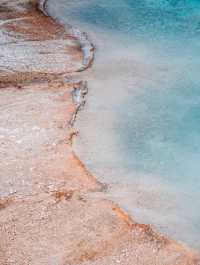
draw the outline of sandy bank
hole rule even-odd
[[[69,31],[50,18],[44,10],[46,1],[39,2],[40,9],[44,14],[38,11],[36,1],[20,0],[14,1],[0,1],[0,54],[1,58],[0,69],[0,157],[1,161],[0,184],[0,264],[4,265],[39,264],[63,264],[67,265],[90,264],[125,264],[129,265],[136,264],[167,264],[199,264],[198,257],[190,250],[156,233],[147,225],[141,225],[134,222],[126,213],[113,203],[103,198],[96,198],[94,193],[103,191],[105,187],[94,178],[73,152],[72,143],[73,136],[77,134],[73,129],[74,120],[84,98],[86,91],[85,83],[79,79],[78,72],[90,66],[94,55],[93,47],[87,39],[86,35],[69,27]]]

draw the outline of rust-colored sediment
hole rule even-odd
[[[80,105],[72,99],[73,90],[82,85],[79,79],[78,72],[90,66],[93,56],[92,44],[87,51],[91,50],[91,55],[84,59],[82,47],[88,43],[81,43],[77,37],[46,15],[42,13],[45,1],[40,2],[40,13],[37,9],[37,3],[33,0],[0,0],[0,99],[0,158],[1,162],[0,185],[0,265],[39,265],[76,265],[80,264],[107,265],[117,264],[126,265],[200,265],[198,257],[193,251],[174,242],[156,233],[150,226],[135,223],[129,215],[112,202],[97,196],[92,196],[97,192],[102,192],[106,186],[100,183],[96,179],[86,168],[73,151],[72,140],[77,133],[72,128],[72,122]]]

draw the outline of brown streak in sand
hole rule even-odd
[[[2,198],[4,199],[0,199],[0,211],[4,209],[9,206],[12,202],[12,199],[10,198]]]
[[[60,191],[56,191],[51,193],[54,198],[55,196],[56,202],[59,202],[64,199],[64,200],[68,200],[67,201],[71,199],[74,193],[74,191],[72,190],[68,190],[70,191],[66,190],[65,191],[63,190],[58,190]]]
[[[107,185],[100,182],[91,174],[83,163],[78,157],[75,153],[76,152],[72,151],[69,157],[70,160],[74,162],[76,166],[80,171],[84,172],[85,178],[86,180],[86,177],[88,181],[93,182],[95,183],[98,188],[93,189],[96,191],[105,191],[105,190],[107,187]]]
[[[134,223],[132,219],[125,211],[118,207],[113,207],[112,210],[117,214],[119,218],[123,220],[130,228],[133,228]]]

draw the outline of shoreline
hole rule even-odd
[[[72,202],[72,209],[70,208],[69,214],[74,211],[73,207],[77,208],[78,213],[86,200],[86,205],[95,212],[96,207],[102,214],[102,219],[97,210],[94,216],[94,221],[97,225],[92,224],[91,229],[96,231],[100,229],[97,234],[101,232],[101,228],[105,226],[105,231],[101,236],[101,242],[96,242],[95,246],[89,244],[85,250],[85,245],[80,243],[86,239],[88,234],[83,234],[81,241],[79,238],[80,249],[76,250],[78,245],[75,243],[74,254],[64,255],[64,260],[61,264],[79,264],[85,262],[99,262],[104,265],[108,261],[112,264],[117,264],[117,256],[123,246],[128,249],[127,244],[131,243],[130,251],[140,249],[139,255],[143,255],[140,260],[136,255],[135,260],[139,260],[137,264],[143,264],[144,261],[148,262],[146,258],[150,259],[147,264],[172,264],[170,260],[163,263],[162,259],[171,254],[174,264],[199,264],[199,259],[193,251],[159,234],[152,229],[150,225],[139,224],[134,222],[127,213],[126,213],[114,203],[105,199],[99,200],[91,199],[87,197],[87,193],[96,192],[100,192],[105,189],[105,185],[101,184],[85,167],[73,151],[73,137],[77,135],[73,128],[76,116],[84,104],[87,91],[87,84],[81,80],[71,82],[69,77],[67,84],[61,79],[60,81],[60,76],[65,76],[70,72],[59,73],[59,70],[52,79],[48,79],[52,74],[51,70],[48,74],[44,75],[44,79],[47,79],[47,84],[43,81],[38,83],[31,78],[24,86],[24,79],[9,80],[9,73],[8,76],[8,82],[1,81],[5,92],[7,87],[18,86],[18,93],[35,88],[35,86],[45,87],[45,91],[52,87],[56,90],[60,88],[61,94],[63,85],[67,90],[68,96],[62,95],[63,99],[67,97],[70,113],[69,117],[62,117],[62,122],[66,123],[66,119],[70,128],[68,132],[64,132],[67,139],[67,145],[58,146],[58,150],[62,150],[67,147],[70,151],[68,156],[71,164],[67,170],[78,168],[79,172],[74,174],[75,182],[78,174],[81,183],[80,186],[71,187],[70,178],[68,186],[64,186],[59,189],[59,185],[51,190],[47,189],[44,194],[40,190],[34,190],[33,194],[28,194],[28,201],[26,196],[18,195],[14,192],[9,196],[2,197],[0,200],[0,210],[5,212],[3,217],[6,221],[7,215],[11,218],[16,208],[20,208],[19,215],[30,216],[30,212],[26,213],[22,212],[22,204],[24,209],[32,207],[32,200],[38,204],[42,200],[49,207],[50,204],[53,208],[55,203],[61,203],[62,212],[53,212],[54,218],[62,218],[63,210],[67,211],[65,207],[71,207],[67,204]],[[81,51],[83,55],[82,62],[82,66],[76,71],[70,71],[73,73],[83,71],[91,66],[94,59],[94,46],[89,41],[86,34],[76,29],[72,30],[74,33],[73,37],[80,42]],[[2,265],[7,264],[12,264],[1,254],[7,251],[6,246],[10,244],[6,243],[5,246],[0,245],[0,262],[2,257]],[[45,16],[49,16],[45,8],[47,0],[42,0],[37,2],[40,10]],[[133,258],[129,252],[130,257],[119,257],[122,259],[120,264],[133,264]],[[87,226],[93,213],[89,212],[85,222]],[[9,241],[3,227],[0,231],[6,239],[5,242]],[[12,255],[16,254],[15,265],[19,264],[18,254],[13,251]],[[88,241],[96,241],[96,232],[93,237],[88,239]],[[82,215],[85,215],[85,205],[79,218],[82,219]],[[75,226],[75,232],[78,226],[81,231],[81,222]],[[116,259],[110,262],[110,255]],[[76,214],[70,225],[77,219]],[[58,236],[62,235],[65,231],[61,231]],[[81,205],[77,204],[77,200],[81,201]],[[21,221],[16,225],[21,227]],[[36,70],[35,76],[39,75]],[[56,21],[58,27],[61,25]],[[27,253],[33,249],[29,248]],[[102,220],[98,224],[98,219]],[[111,236],[107,238],[107,233]],[[31,88],[32,84],[36,85]],[[19,244],[20,240],[15,243]],[[25,218],[25,222],[29,219]],[[63,219],[66,220],[66,215]],[[38,210],[36,206],[36,213]],[[13,224],[11,221],[11,228]],[[111,226],[115,224],[114,228]],[[157,259],[155,254],[157,252]],[[22,224],[23,229],[24,223]]]
[[[73,36],[79,41],[81,50],[82,50],[83,56],[83,66],[76,72],[81,72],[85,70],[91,66],[94,60],[94,56],[95,50],[94,45],[90,41],[88,38],[87,33],[83,32],[82,32],[77,28],[76,28],[71,25],[68,25],[71,27],[72,35]],[[38,6],[38,8],[45,16],[50,17],[53,19],[48,13],[47,10],[47,6],[48,0],[38,0],[37,4]],[[60,24],[58,21],[56,22],[59,24]]]
[[[90,43],[89,47],[92,47],[92,49],[88,49],[91,53],[92,51],[92,55],[88,57],[92,57],[92,61],[91,59],[89,63],[88,65],[83,71],[90,67],[92,67],[92,64],[94,60],[95,54],[95,48],[94,50],[95,45],[91,42],[90,41],[87,36],[87,33],[85,32],[82,33],[79,29],[76,28],[76,29],[78,32],[78,36],[84,35],[84,36],[89,44]],[[87,96],[88,91],[85,93],[86,90],[88,90],[88,88],[85,90],[84,88],[83,91],[84,91],[82,95],[82,89],[81,90],[81,96],[82,100],[80,102],[78,109],[77,108],[77,113],[74,115],[78,115],[78,112],[82,110],[79,108],[84,107],[85,101],[85,96]],[[44,3],[42,5],[42,9],[44,13],[51,17],[48,13],[47,10],[47,4],[48,0],[38,0]],[[152,230],[153,233],[157,234],[157,230],[156,232],[152,227],[151,229],[151,225],[147,224],[142,224],[140,225],[144,226],[148,227],[147,230],[149,229]],[[172,241],[174,240],[165,236],[160,233],[158,234],[163,238],[167,238],[167,240],[172,240]],[[126,214],[127,214],[129,220],[132,220],[132,217],[130,216],[122,209],[122,211]],[[76,121],[76,117],[75,117],[72,124],[74,124]],[[80,42],[81,44],[81,38],[78,38]],[[77,137],[78,135],[76,134],[73,136]],[[188,246],[183,243],[183,246]],[[71,24],[70,26],[73,28],[73,27]],[[89,60],[86,59],[86,61],[89,61]],[[59,21],[55,20],[59,23]],[[84,55],[84,51],[83,49],[83,53]],[[107,187],[107,184],[103,184],[106,185]],[[87,82],[86,80],[85,82]],[[141,224],[137,224],[139,225]],[[182,245],[181,243],[180,245]]]

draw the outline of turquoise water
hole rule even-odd
[[[129,192],[124,192],[115,196],[117,201],[142,221],[151,223],[165,233],[200,250],[200,103],[200,0],[91,0],[73,1],[59,0],[56,4],[49,0],[50,11],[64,23],[74,22],[88,32],[95,41],[97,45],[96,63],[93,70],[87,74],[92,91],[88,98],[89,103],[78,122],[83,137],[79,140],[77,149],[81,157],[90,169],[98,176],[103,175],[106,182],[127,183]],[[150,207],[144,194],[142,198],[131,187],[135,187],[139,178],[152,190]],[[139,199],[142,207],[135,205]],[[141,188],[140,193],[146,193]],[[169,206],[168,201],[174,206]]]
[[[159,35],[176,33],[178,32],[187,36],[192,36],[200,31],[199,12],[200,2],[192,0],[166,1],[168,0],[161,1],[151,0],[153,1],[137,0],[117,0],[111,0],[108,2],[100,0],[101,1],[88,1],[83,8],[83,6],[77,7],[73,10],[71,10],[71,16],[77,17],[81,20],[88,23],[94,24],[99,27],[109,28],[115,30],[123,31],[127,33],[134,33],[134,38],[136,35],[148,34],[152,36],[153,38]],[[157,34],[155,35],[155,30]]]
[[[127,164],[130,168],[134,167],[135,169],[143,172],[154,173],[161,175],[174,183],[186,188],[198,193],[200,189],[200,99],[200,86],[192,81],[185,80],[180,89],[178,89],[180,83],[163,90],[149,89],[138,96],[131,99],[127,100],[126,104],[128,108],[133,110],[129,115],[129,120],[122,117],[127,115],[121,109],[120,127],[118,123],[116,126],[123,129],[118,136],[123,140],[122,144],[126,146],[127,161],[132,162]],[[130,156],[133,158],[129,161]]]

